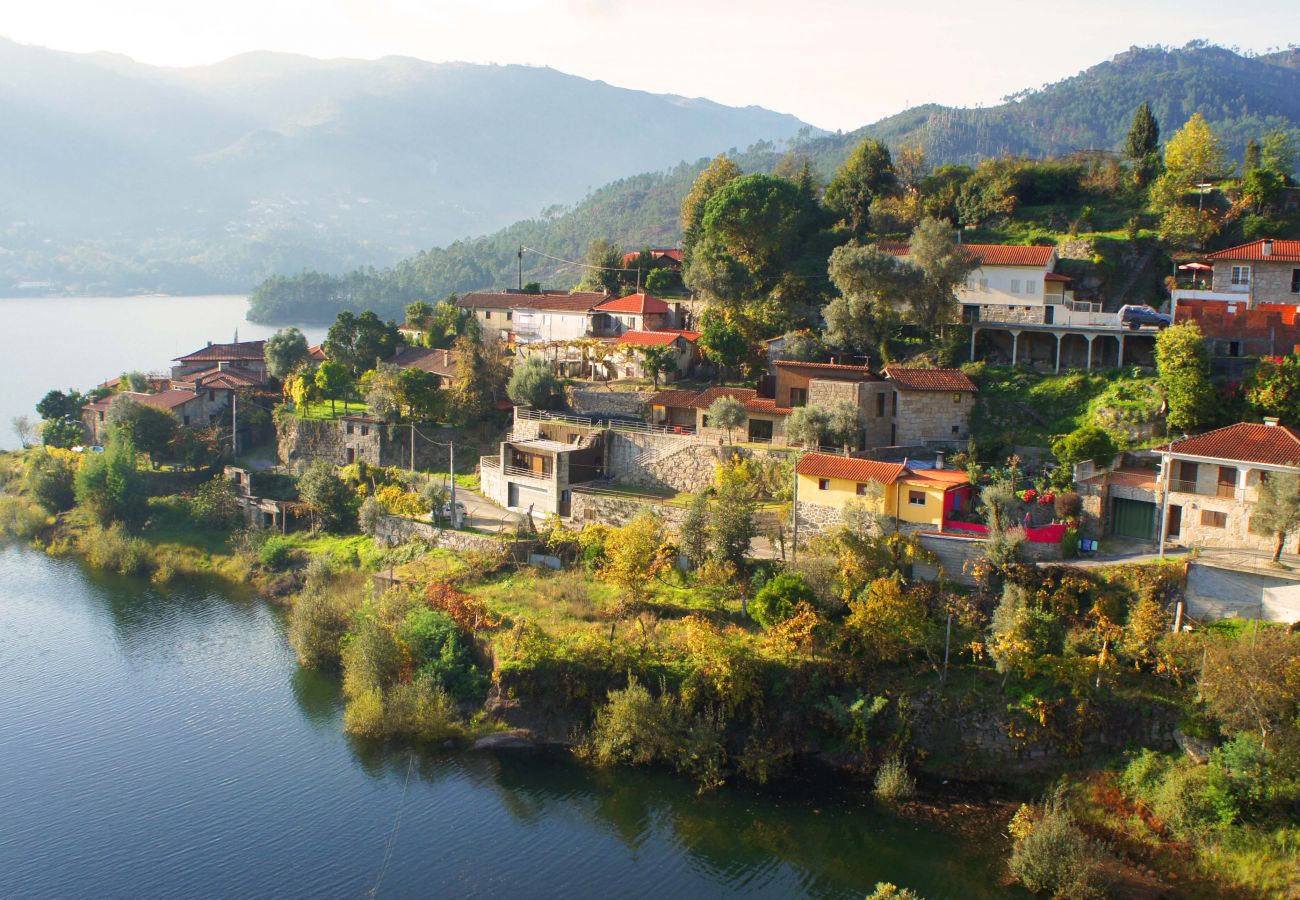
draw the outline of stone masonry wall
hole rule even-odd
[[[897,426],[894,444],[902,445],[935,441],[965,442],[969,434],[968,419],[974,404],[974,396],[968,393],[959,393],[960,401],[954,401],[952,392],[923,391],[899,391]]]
[[[518,553],[518,548],[523,546],[525,554],[532,542],[510,542],[483,535],[439,527],[431,523],[394,516],[384,516],[378,520],[374,537],[376,543],[382,547],[396,546],[414,540],[420,540],[440,548],[459,552],[470,551],[496,551],[506,548]]]
[[[572,390],[571,395],[571,406],[577,415],[620,415],[641,417],[647,409],[649,398],[653,396],[653,392],[617,391],[600,390]]]
[[[277,429],[277,448],[279,460],[286,465],[323,459],[335,465],[347,465],[349,448],[353,451],[353,459],[373,465],[407,467],[411,465],[411,431],[407,425],[363,424],[358,422],[311,420],[285,415]],[[415,468],[427,471],[446,471],[449,463],[449,448],[441,445],[455,441],[464,456],[458,459],[457,471],[468,471],[467,464],[473,456],[468,437],[459,430],[431,425],[418,425],[414,442]]]
[[[656,514],[673,529],[680,529],[688,513],[687,507],[621,497],[617,497],[574,491],[571,502],[571,518],[577,528],[589,521],[615,527],[625,525],[647,510]]]

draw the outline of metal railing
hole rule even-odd
[[[687,447],[698,443],[698,439],[693,435],[682,435],[655,447],[648,448],[636,457],[634,463],[640,468],[657,462]]]
[[[486,455],[480,457],[480,469],[500,469],[500,458],[495,455]]]
[[[545,472],[540,473],[533,470],[520,467],[507,465],[502,469],[505,475],[518,478],[528,478],[537,481],[546,482],[550,482],[554,480],[554,474]]]
[[[1227,499],[1233,499],[1240,500],[1245,499],[1245,491],[1231,484],[1213,484],[1202,488],[1198,482],[1178,479],[1170,479],[1169,484],[1169,492],[1174,493],[1183,493]]]
[[[692,426],[663,425],[597,417],[577,416],[568,414],[534,410],[529,408],[516,407],[515,414],[517,419],[568,424],[586,428],[603,429],[631,433],[672,434],[694,434],[696,429]]]

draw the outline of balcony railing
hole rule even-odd
[[[1183,493],[1227,499],[1245,499],[1245,491],[1232,484],[1214,484],[1202,487],[1198,482],[1178,479],[1171,479],[1169,483],[1169,489],[1171,493]]]
[[[553,473],[547,472],[538,472],[531,469],[508,465],[504,467],[504,474],[511,477],[520,478],[529,478],[537,481],[548,482],[553,481]]]
[[[480,457],[480,469],[487,469],[500,470],[500,458],[495,455],[486,455]]]

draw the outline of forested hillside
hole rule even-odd
[[[825,184],[860,140],[870,136],[885,141],[896,154],[904,147],[921,146],[928,171],[953,163],[1010,155],[1041,157],[1092,149],[1120,151],[1136,107],[1148,100],[1166,137],[1199,111],[1214,128],[1230,158],[1239,159],[1246,141],[1279,128],[1300,135],[1300,50],[1250,58],[1219,47],[1195,44],[1181,49],[1136,48],[1073,77],[989,109],[956,110],[933,106],[918,107],[849,134],[800,137],[787,148],[761,143],[735,158],[745,172],[771,172],[791,153]],[[514,285],[518,276],[516,254],[520,244],[566,259],[580,259],[590,242],[603,238],[630,249],[679,241],[678,209],[704,160],[663,172],[624,179],[602,188],[577,205],[550,218],[526,220],[494,234],[426,251],[387,270],[363,269],[338,278],[314,273],[270,280],[256,290],[251,316],[260,320],[330,320],[339,308],[372,308],[394,316],[410,299],[437,299],[453,292]],[[988,170],[984,182],[1003,181],[1002,194],[1019,192],[1007,215],[992,224],[973,193],[965,214],[956,208],[956,192],[965,176],[951,176],[952,203],[936,212],[962,224],[983,226],[983,240],[1031,241],[1069,230],[1116,232],[1143,209],[1118,194],[1107,199],[1079,189],[1069,198],[1056,191],[1046,206],[1032,184],[1009,187],[1010,170]],[[578,281],[580,269],[557,266],[535,254],[524,254],[524,278],[562,287]]]

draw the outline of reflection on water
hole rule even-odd
[[[401,819],[380,895],[649,896],[862,896],[879,879],[910,885],[930,897],[1002,897],[988,851],[877,811],[858,793],[805,782],[770,791],[736,787],[698,797],[689,784],[662,773],[624,770],[594,772],[553,757],[424,752],[351,741],[341,734],[337,679],[296,668],[278,611],[250,597],[230,596],[201,581],[159,591],[134,580],[88,573],[80,565],[12,547],[0,549],[0,804],[0,896],[364,896],[376,883],[400,807]]]

